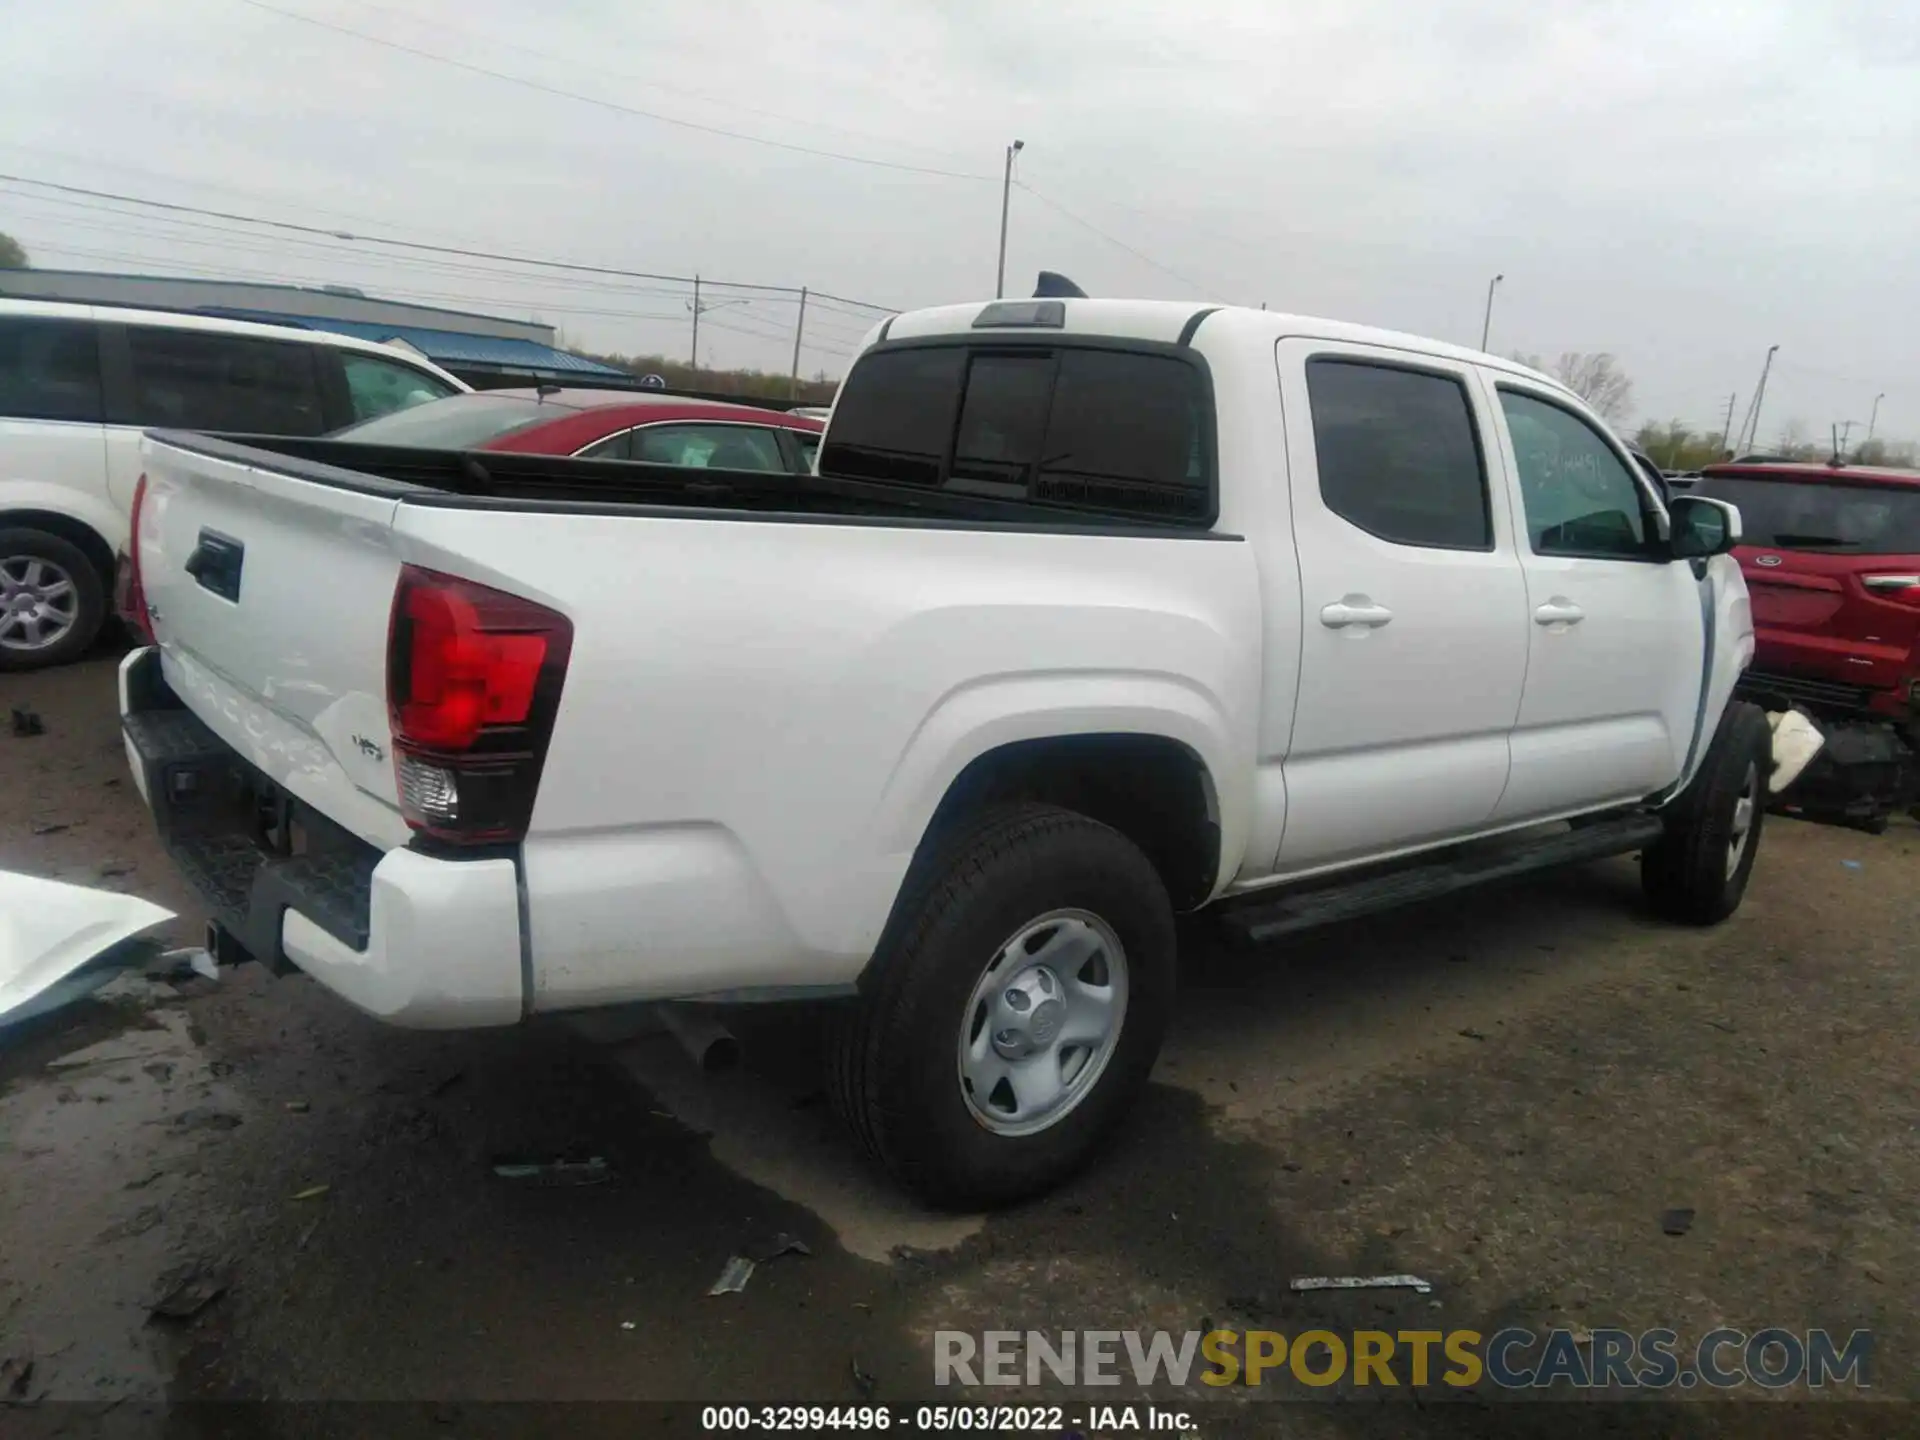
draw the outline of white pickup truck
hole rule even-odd
[[[406,1027],[484,1026],[631,1002],[845,999],[833,1086],[851,1127],[898,1178],[939,1204],[991,1204],[1045,1188],[1081,1161],[1143,1087],[1175,992],[1175,913],[1211,905],[1255,939],[1546,865],[1638,851],[1649,901],[1675,920],[1712,924],[1738,906],[1755,859],[1771,753],[1766,718],[1730,697],[1753,646],[1733,506],[1684,496],[1663,504],[1616,438],[1560,384],[1484,353],[1339,323],[1191,304],[1075,299],[968,304],[900,315],[872,333],[841,391],[814,477],[688,471],[612,462],[152,434],[136,509],[136,582],[156,642],[126,658],[120,691],[129,760],[173,852],[219,916],[218,951],[300,969],[370,1014]]]

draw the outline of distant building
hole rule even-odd
[[[629,373],[558,349],[554,326],[381,298],[344,286],[307,287],[252,282],[36,269],[0,269],[0,295],[104,305],[118,305],[207,314],[337,332],[371,340],[404,344],[479,389],[523,379],[563,379],[576,383],[595,378],[633,383]]]

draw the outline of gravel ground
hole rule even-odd
[[[134,980],[0,1045],[0,1363],[33,1363],[0,1427],[196,1434],[369,1433],[415,1418],[430,1433],[636,1432],[625,1410],[492,1410],[483,1401],[901,1402],[931,1398],[935,1329],[1238,1329],[1673,1328],[1689,1341],[1718,1326],[1874,1331],[1873,1405],[1797,1390],[1635,1407],[1281,1385],[1157,1396],[1196,1412],[1200,1429],[1322,1436],[1901,1434],[1914,1432],[1920,1092],[1911,1055],[1920,991],[1914,936],[1920,832],[1907,823],[1878,838],[1771,819],[1746,907],[1716,931],[1677,931],[1646,918],[1626,860],[1341,928],[1265,950],[1229,950],[1204,922],[1188,927],[1182,1008],[1149,1097],[1114,1151],[1063,1192],[994,1217],[927,1216],[904,1203],[854,1158],[821,1104],[813,1016],[741,1017],[748,1071],[705,1082],[659,1036],[595,1037],[559,1022],[464,1036],[384,1031],[299,977],[276,981],[252,967],[169,986]],[[126,888],[179,911],[174,936],[191,944],[202,925],[124,776],[109,654],[54,674],[0,679],[0,697],[42,713],[45,735],[0,738],[0,868]],[[555,1189],[496,1177],[502,1157],[601,1155],[606,1183]],[[1430,1279],[1433,1294],[1294,1295],[1292,1276],[1403,1271]],[[725,1259],[784,1234],[811,1248],[763,1265],[743,1294],[706,1297]],[[147,1303],[196,1266],[226,1288],[190,1321],[152,1321]],[[255,1400],[413,1403],[375,1411],[200,1404]],[[1663,1234],[1663,1211],[1695,1212],[1685,1235]],[[1045,1387],[975,1398],[1044,1401]],[[93,1062],[49,1068],[96,1043]]]

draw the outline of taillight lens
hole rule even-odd
[[[138,479],[133,497],[130,517],[131,533],[123,570],[117,581],[116,607],[122,619],[133,628],[146,644],[155,644],[155,636],[145,598],[140,563],[140,529],[148,485],[146,474],[142,473]]]
[[[403,816],[414,829],[452,843],[489,843],[521,839],[528,824],[570,654],[572,629],[567,618],[537,603],[459,578],[407,565],[397,583],[390,620],[388,696],[397,787]]]

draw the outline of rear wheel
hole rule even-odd
[[[23,528],[0,529],[0,670],[23,670],[67,663],[84,652],[96,637],[106,616],[106,584],[84,552],[68,540],[43,530]]]
[[[1642,886],[1657,912],[1684,923],[1707,925],[1722,921],[1740,905],[1755,862],[1765,814],[1767,776],[1771,773],[1771,731],[1760,708],[1738,701],[1730,705],[1698,775],[1666,811],[1666,834],[1642,853]]]
[[[990,812],[954,835],[922,870],[875,962],[866,993],[839,1036],[833,1059],[833,1089],[840,1112],[864,1145],[899,1181],[933,1204],[983,1208],[1050,1189],[1080,1166],[1135,1100],[1158,1053],[1174,989],[1175,946],[1171,907],[1159,875],[1138,848],[1114,830],[1072,812],[1022,804]]]

